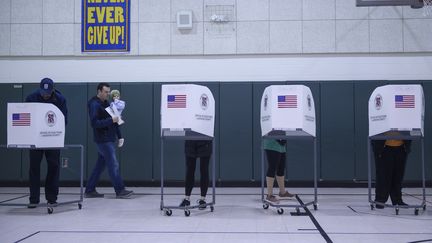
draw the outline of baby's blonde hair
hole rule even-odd
[[[120,91],[118,90],[114,90],[116,89],[112,90],[110,94],[112,98],[116,97],[120,97]]]

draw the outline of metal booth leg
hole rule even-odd
[[[317,140],[314,136],[313,138],[314,148],[314,202],[313,207],[314,205],[314,210],[317,210],[317,200],[318,202],[317,195]]]
[[[367,140],[368,156],[368,198],[370,204],[371,202],[371,209],[373,209],[372,199],[371,192],[371,140],[368,136]]]
[[[164,148],[164,139],[165,138],[161,137],[161,149],[160,153],[161,165],[161,173],[160,177],[161,183],[161,197],[160,210],[163,210],[164,205],[163,201],[164,191]]]

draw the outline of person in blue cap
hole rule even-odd
[[[60,158],[60,149],[30,149],[30,166],[29,171],[30,195],[28,208],[36,208],[40,201],[40,166],[43,156],[45,156],[47,163],[47,173],[45,181],[45,197],[49,205],[50,204],[56,204],[59,191]],[[49,78],[43,78],[40,83],[40,87],[26,97],[25,102],[50,103],[58,107],[65,117],[65,123],[67,124],[68,119],[67,118],[68,112],[65,98],[59,91],[54,88],[54,82]]]

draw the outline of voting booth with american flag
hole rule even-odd
[[[68,168],[70,172],[72,169],[78,167],[80,180],[79,197],[78,199],[65,200],[70,196],[66,195],[61,195],[58,202],[54,205],[46,203],[39,203],[37,207],[46,207],[49,214],[53,213],[55,207],[70,204],[77,203],[79,209],[82,209],[83,195],[83,181],[84,159],[84,146],[80,144],[65,144],[65,119],[63,113],[54,105],[50,103],[7,103],[7,145],[0,145],[0,148],[11,149],[19,149],[23,150],[32,149],[40,149],[44,150],[53,149],[65,150],[76,149],[80,149],[80,162],[79,166],[65,157],[62,158],[62,168]],[[0,206],[27,206],[29,203],[15,203],[14,200],[19,200],[17,199],[6,200],[0,203]]]
[[[278,215],[284,213],[283,208],[288,207],[295,208],[296,212],[291,214],[302,215],[300,209],[312,205],[317,210],[317,162],[318,158],[317,153],[316,122],[315,105],[312,93],[309,87],[302,85],[272,85],[265,88],[261,101],[261,109],[260,117],[262,141],[261,152],[261,200],[263,204],[263,208],[267,210],[270,206],[277,208]],[[310,140],[313,144],[313,149],[314,185],[313,200],[308,202],[303,203],[303,201],[297,197],[299,204],[293,203],[288,204],[274,203],[265,199],[264,194],[265,153],[264,148],[264,139],[288,140],[285,146],[290,146],[291,140]]]
[[[211,137],[214,135],[214,127],[215,101],[211,92],[207,87],[199,85],[189,84],[184,84],[180,85],[162,85],[161,114],[161,132],[165,131],[190,131]]]
[[[302,133],[314,136],[316,135],[316,130],[315,107],[311,90],[307,86],[301,85],[273,85],[267,87],[264,91],[261,101],[261,130],[263,136],[274,130],[283,131],[291,131],[291,133],[301,134]]]
[[[378,87],[374,90],[369,99],[369,136],[372,136],[383,133],[388,131],[413,132],[424,134],[424,122],[425,102],[423,90],[421,85],[387,85]]]
[[[8,103],[7,116],[7,147],[20,147],[43,148],[59,148],[64,147],[65,129],[65,121],[63,113],[53,104],[45,103]]]
[[[190,84],[172,84],[168,85],[162,85],[161,96],[161,180],[161,195],[160,210],[164,211],[165,215],[172,216],[172,209],[184,210],[185,216],[190,216],[190,210],[198,208],[200,205],[193,205],[182,207],[165,205],[164,200],[164,147],[168,140],[202,140],[213,141],[212,146],[213,153],[211,157],[212,165],[212,201],[205,204],[213,213],[215,202],[216,161],[215,156],[216,152],[214,132],[215,114],[215,101],[212,92],[205,86]]]
[[[372,93],[369,99],[368,106],[368,111],[369,133],[367,141],[368,151],[368,197],[371,209],[372,210],[378,205],[395,208],[396,214],[399,214],[399,208],[413,208],[416,216],[420,207],[426,209],[425,173],[424,150],[424,127],[425,99],[422,86],[417,84],[409,85],[388,85],[377,87]],[[421,147],[421,157],[423,196],[420,204],[416,205],[401,206],[397,205],[391,205],[377,202],[372,199],[372,149],[371,144],[373,140],[419,140]]]

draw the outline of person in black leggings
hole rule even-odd
[[[194,185],[195,179],[195,171],[197,158],[201,159],[200,160],[200,184],[201,196],[198,201],[199,207],[201,210],[206,208],[206,203],[205,199],[207,192],[209,184],[209,163],[212,152],[212,141],[191,140],[187,140],[185,143],[186,170],[185,189],[185,197],[181,203],[180,207],[190,206],[190,198],[192,190]]]
[[[275,177],[279,188],[279,199],[291,199],[295,197],[295,195],[288,192],[285,188],[285,175],[286,153],[286,147],[285,149],[286,140],[264,139],[264,149],[266,153],[267,157],[268,164],[268,168],[266,176],[267,190],[268,191],[267,195],[266,200],[274,203],[278,203],[279,201],[273,194],[273,188]]]

